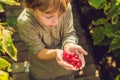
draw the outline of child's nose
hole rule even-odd
[[[55,17],[57,18],[53,18],[51,21],[51,25],[55,25],[54,26],[58,24],[59,22],[59,18]]]

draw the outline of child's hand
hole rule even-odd
[[[64,68],[68,70],[72,70],[76,71],[77,69],[72,65],[68,63],[64,60],[63,59],[63,50],[57,50],[56,57],[57,63]]]
[[[69,43],[64,46],[64,50],[70,52],[80,53],[84,55],[87,55],[88,54],[87,51],[85,51],[80,45],[72,44],[74,43]]]
[[[63,51],[63,60],[64,60],[68,63],[72,65],[73,65],[74,69],[75,67],[77,71],[78,70],[82,67],[82,62],[78,54],[77,54],[73,52],[68,53],[67,51]]]
[[[80,60],[81,58],[82,66],[79,68],[81,69],[85,66],[85,62],[84,55],[87,55],[88,54],[81,46],[73,44],[74,43],[69,43],[64,46],[64,50],[68,52],[73,52],[79,55]]]

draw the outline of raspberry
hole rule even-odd
[[[82,65],[81,59],[80,61],[78,54],[77,56],[77,54],[72,52],[73,53],[69,53],[65,51],[63,51],[63,60],[64,60],[68,63],[72,65],[76,68],[80,68]]]

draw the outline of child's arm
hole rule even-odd
[[[36,55],[38,59],[43,60],[48,60],[55,59],[56,58],[56,54],[58,49],[47,49],[43,48],[45,49],[40,50]]]

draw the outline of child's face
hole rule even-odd
[[[37,9],[35,10],[35,14],[34,14],[38,20],[38,21],[44,25],[48,26],[53,27],[57,25],[58,25],[58,24],[62,17],[63,16],[58,14],[60,13],[58,11],[53,14],[47,14],[42,12]]]

